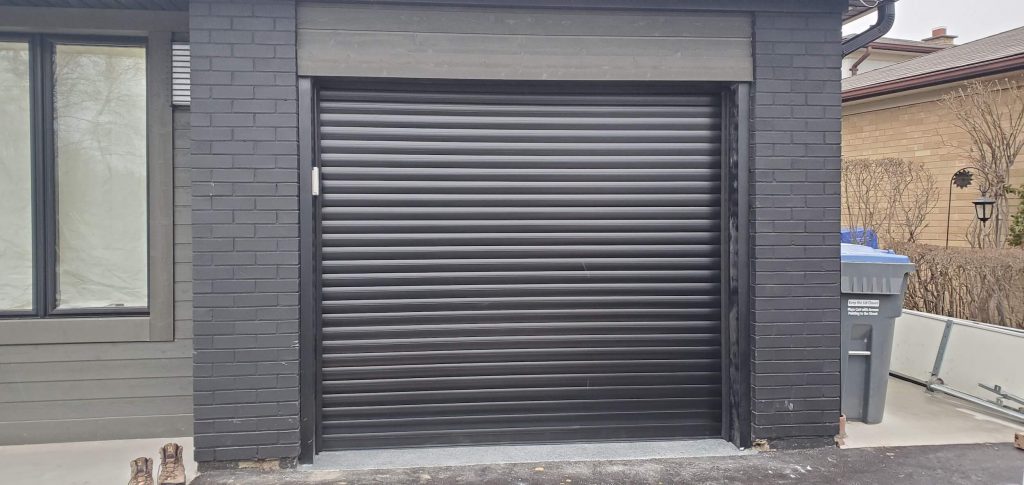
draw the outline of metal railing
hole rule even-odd
[[[1024,398],[1015,395],[1005,391],[998,383],[990,385],[982,382],[977,383],[978,387],[996,395],[994,401],[978,397],[946,385],[941,378],[941,372],[954,326],[960,326],[1007,335],[1016,338],[1024,338],[1024,331],[1005,327],[945,317],[918,312],[913,312],[917,316],[937,320],[944,321],[944,329],[926,387],[929,391],[938,392],[973,403],[986,409],[1017,421],[1024,422]],[[1007,400],[1016,403],[1016,407],[1007,406]],[[980,353],[986,349],[978,349]]]

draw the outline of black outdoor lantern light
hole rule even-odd
[[[981,197],[973,201],[975,208],[977,219],[984,224],[991,218],[995,200],[988,197],[983,193]]]
[[[949,248],[949,232],[951,217],[953,186],[963,189],[973,184],[974,173],[970,169],[980,170],[975,167],[967,167],[960,169],[952,175],[950,182],[949,195],[947,211],[946,238],[946,247]],[[975,208],[977,219],[984,224],[992,217],[995,200],[986,195],[987,188],[991,187],[986,176],[984,178],[981,189],[981,197],[973,201]],[[985,172],[981,172],[983,176]]]

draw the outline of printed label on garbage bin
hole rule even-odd
[[[874,299],[869,300],[865,299],[850,299],[847,306],[848,315],[853,316],[877,316],[879,313],[880,300]]]

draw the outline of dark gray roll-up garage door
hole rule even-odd
[[[330,449],[459,444],[722,436],[720,212],[721,170],[720,96],[688,93],[677,85],[365,83],[320,89],[322,324],[321,347],[321,446]]]

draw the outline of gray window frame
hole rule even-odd
[[[38,56],[40,47],[32,47],[46,39],[85,44],[145,45],[147,82],[147,161],[149,266],[148,270],[149,302],[148,311],[128,308],[125,313],[82,311],[67,315],[57,312],[44,313],[41,309],[49,306],[44,289],[36,285],[34,310],[27,314],[6,313],[0,316],[0,345],[169,341],[174,339],[173,190],[172,85],[171,49],[172,31],[187,29],[186,17],[166,16],[156,21],[145,14],[134,22],[130,12],[116,13],[78,9],[0,7],[0,18],[21,19],[17,26],[0,19],[0,36],[6,40],[25,41],[41,39],[30,43],[30,52]],[[33,132],[52,128],[52,116],[40,116],[45,89],[39,79],[33,79]],[[43,241],[45,226],[53,222],[36,220],[34,232],[34,272],[46,267]],[[46,157],[46,135],[33,134],[33,179],[46,176],[40,172],[41,157]],[[33,195],[35,204],[52,197],[53,185],[41,193]],[[138,31],[139,27],[167,26],[165,31]],[[33,76],[46,77],[36,66],[45,63],[33,62]],[[39,192],[44,183],[34,180],[34,192]],[[82,27],[77,29],[68,25],[76,23]]]

